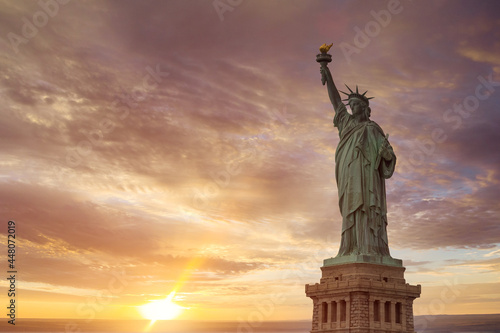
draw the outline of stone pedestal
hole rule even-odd
[[[322,277],[319,284],[305,285],[306,295],[313,300],[313,317],[311,333],[349,332],[364,333],[387,332],[414,332],[413,311],[413,301],[421,295],[421,285],[414,286],[406,283],[404,277],[405,268],[396,263],[392,265],[361,262],[352,262],[327,265],[333,261],[328,258],[322,268]]]

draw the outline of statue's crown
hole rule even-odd
[[[369,103],[369,100],[375,98],[373,97],[367,97],[364,95],[368,92],[366,91],[362,94],[360,94],[358,90],[358,86],[356,84],[356,92],[353,92],[345,83],[345,85],[348,89],[350,92],[351,93],[347,93],[342,91],[339,91],[348,96],[348,98],[343,100],[344,101],[348,101],[353,98],[355,98],[359,99],[363,101],[367,104],[368,107]]]

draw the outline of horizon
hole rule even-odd
[[[150,325],[148,320],[140,319],[133,320],[97,319],[88,323],[84,320],[78,319],[71,321],[62,321],[53,319],[28,319],[22,327],[24,332],[58,331],[62,329],[66,332],[116,332],[184,332],[188,333],[201,332],[241,332],[245,330],[249,332],[290,332],[305,333],[310,331],[311,320],[281,321],[264,321],[260,325],[251,327],[246,326],[240,321],[228,321],[166,320]],[[492,314],[488,315],[455,315],[419,316],[415,317],[415,332],[443,332],[443,329],[450,333],[459,332],[492,333],[500,332],[500,314]],[[0,328],[8,326],[4,322],[0,322]],[[479,319],[482,323],[478,324]]]
[[[414,316],[484,314],[497,314],[500,307],[500,154],[497,147],[500,140],[500,2],[441,1],[430,4],[403,0],[364,2],[358,1],[232,0],[182,1],[85,1],[47,0],[24,2],[6,0],[0,3],[0,93],[3,103],[0,125],[0,207],[3,219],[0,235],[2,254],[0,294],[8,296],[13,284],[17,294],[0,298],[0,306],[8,306],[14,298],[16,319],[61,317],[93,320],[109,318],[198,320],[232,318],[250,324],[260,321],[310,320],[313,302],[305,296],[304,285],[319,282],[323,260],[335,256],[339,248],[341,224],[335,175],[335,149],[339,140],[332,107],[315,58],[322,43],[332,43],[330,70],[338,88],[358,86],[370,96],[371,118],[387,132],[397,158],[395,174],[386,181],[390,256],[404,261],[406,283],[422,285],[422,296],[414,301]],[[15,261],[8,267],[9,234],[15,234]]]
[[[94,319],[90,321],[89,320],[76,317],[72,318],[59,318],[55,317],[51,318],[26,318],[20,317],[19,320],[40,320],[44,321],[59,320],[72,320],[86,322],[90,323],[94,321],[112,321],[116,320],[123,321],[135,321],[148,322],[151,320],[142,318],[132,319],[126,319],[106,318]],[[226,322],[231,323],[238,322],[238,320],[226,320],[204,319],[167,319],[163,320],[156,320],[159,322],[199,322]],[[454,316],[500,316],[500,312],[495,313],[483,314],[471,314],[449,315],[419,315],[414,317],[423,318],[427,316],[437,317]],[[305,322],[310,323],[311,319],[301,319],[299,320],[263,320],[263,322],[268,322],[270,323],[274,322],[278,323],[281,322]]]

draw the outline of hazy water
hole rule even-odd
[[[158,321],[148,329],[149,321],[141,320],[95,320],[88,322],[82,320],[60,319],[48,319],[44,320],[38,319],[17,319],[15,326],[9,325],[6,318],[0,321],[0,332],[21,332],[88,333],[135,333],[145,332],[158,333],[309,333],[311,326],[311,321],[294,321],[266,322],[252,326],[248,323],[238,322],[228,322],[172,321]],[[420,316],[415,317],[415,330],[419,333],[500,333],[500,314],[486,315]]]
[[[57,320],[49,319],[44,320],[36,319],[18,319],[15,326],[9,325],[5,322],[0,322],[0,332],[38,332],[71,333],[75,332],[84,333],[90,332],[95,333],[124,332],[130,333],[134,332],[169,333],[308,333],[311,327],[311,321],[281,322],[266,322],[252,326],[247,323],[241,322],[206,322],[184,321],[158,321],[149,327],[150,322],[141,320],[95,320],[88,322],[81,320],[61,319]]]

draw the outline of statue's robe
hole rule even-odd
[[[396,161],[396,157],[391,149],[392,159],[387,161],[379,155],[380,148],[386,139],[383,131],[378,124],[372,121],[358,122],[347,111],[343,103],[336,112],[334,124],[339,130],[340,141],[337,148],[335,157],[336,165],[336,178],[338,190],[340,212],[343,218],[341,243],[338,256],[354,254],[363,254],[389,256],[387,233],[387,216],[385,179],[390,178],[393,174]]]

